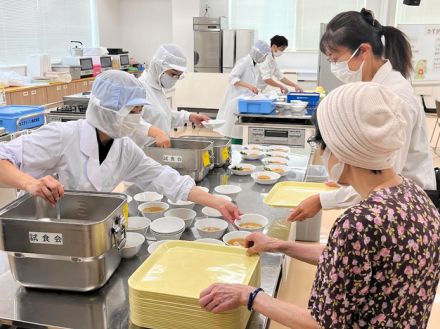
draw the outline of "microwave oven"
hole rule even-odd
[[[127,54],[121,54],[119,55],[120,59],[120,66],[121,70],[127,70],[129,66],[129,55]]]
[[[81,78],[92,77],[93,75],[93,61],[92,57],[81,57],[67,56],[69,57],[65,57],[61,60],[63,65],[76,66],[80,66],[81,71],[80,76]]]
[[[110,56],[101,56],[100,58],[101,70],[102,72],[113,69],[112,68],[112,61]]]

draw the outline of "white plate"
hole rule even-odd
[[[257,160],[262,159],[265,155],[265,153],[261,151],[255,150],[244,150],[240,151],[240,154],[244,160]]]
[[[234,165],[230,165],[229,168],[234,175],[242,176],[249,175],[256,169],[256,166],[250,164],[246,164],[242,163],[240,164]],[[246,168],[250,170],[243,171],[245,170],[232,169],[235,168]]]
[[[268,147],[268,151],[274,151],[281,152],[290,153],[290,148],[288,146],[280,145],[271,145]]]
[[[244,145],[241,147],[245,150],[253,150],[264,151],[262,152],[266,151],[266,147],[258,144],[246,144],[248,145]]]
[[[283,165],[287,165],[288,161],[287,159],[279,157],[267,157],[262,160],[263,164],[267,165],[271,164],[275,164],[279,165],[279,164]]]
[[[266,156],[269,157],[279,157],[283,158],[288,159],[289,157],[288,153],[284,152],[276,151],[270,151],[266,153]]]
[[[219,119],[212,119],[208,121],[203,121],[202,123],[205,128],[212,129],[218,128],[222,126],[225,122],[225,120]]]
[[[264,168],[265,171],[273,172],[277,173],[282,177],[288,174],[290,170],[290,169],[288,166],[284,165],[275,165],[271,164],[273,165],[266,165]],[[275,170],[277,170],[278,169],[283,171],[282,173]]]

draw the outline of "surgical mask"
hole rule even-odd
[[[353,58],[360,48],[358,47],[349,59],[345,61],[337,62],[332,62],[331,65],[331,71],[338,79],[344,83],[358,82],[362,81],[362,69],[364,64],[364,60],[362,63],[359,69],[355,71],[350,70],[349,66],[348,65],[349,61]]]
[[[329,165],[329,161],[331,154],[331,152],[327,146],[326,148],[321,156],[323,163],[327,170],[328,171],[330,180],[331,180],[337,183],[340,179],[344,170],[345,164],[341,162],[336,163],[330,170]]]
[[[284,54],[283,53],[282,51],[275,51],[277,52],[273,52],[273,56],[275,57],[279,57]]]
[[[168,89],[172,88],[177,82],[178,79],[170,76],[164,72],[163,72],[161,76],[160,77],[160,82],[163,88]]]
[[[123,120],[121,130],[121,135],[124,136],[131,136],[140,125],[141,119],[143,115],[143,111],[140,113],[133,114],[129,113]]]

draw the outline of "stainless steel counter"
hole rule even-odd
[[[0,328],[4,328],[1,324],[17,326],[28,329],[39,328],[118,329],[139,328],[129,323],[128,294],[127,278],[149,257],[145,243],[138,255],[131,259],[123,259],[119,267],[106,285],[97,291],[85,294],[23,288],[12,278],[5,252],[0,252]],[[213,192],[215,186],[222,184],[240,185],[243,191],[236,200],[237,204],[244,213],[257,212],[272,220],[272,228],[277,227],[281,219],[285,219],[288,209],[271,208],[263,204],[262,200],[265,193],[269,192],[272,186],[268,186],[255,184],[250,176],[231,176],[226,168],[218,168],[209,174],[199,185],[207,187]],[[279,254],[266,253],[261,256],[261,284],[267,293],[275,296],[281,274],[281,266],[284,258]],[[303,168],[307,166],[309,155],[309,150],[297,149],[298,155],[292,158],[289,164],[294,167]],[[248,325],[247,329],[264,329],[268,327],[268,319],[254,312]],[[181,239],[192,240],[198,237],[196,230],[186,230]],[[239,151],[234,147],[233,152],[233,164],[240,161]],[[137,187],[133,184],[126,192],[131,195],[138,192]],[[262,168],[260,160],[250,162]],[[282,179],[295,179],[294,173]],[[194,209],[201,215],[201,207],[197,205]],[[129,209],[137,209],[134,205]]]

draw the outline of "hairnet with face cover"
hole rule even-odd
[[[94,82],[86,114],[86,119],[92,126],[114,138],[119,138],[124,136],[123,129],[125,118],[135,106],[142,106],[151,103],[147,101],[145,89],[140,81],[130,74],[122,71],[114,70],[110,70],[100,74]]]
[[[261,40],[257,40],[252,48],[251,47],[250,54],[251,58],[257,63],[259,63],[263,61],[265,57],[271,50],[269,44]]]
[[[160,81],[160,77],[163,73],[165,71],[172,69],[182,72],[187,71],[187,61],[186,57],[180,47],[174,44],[162,44],[156,51],[151,61],[149,66],[148,71],[143,73],[140,79],[141,81],[148,82],[157,88],[162,88]]]

